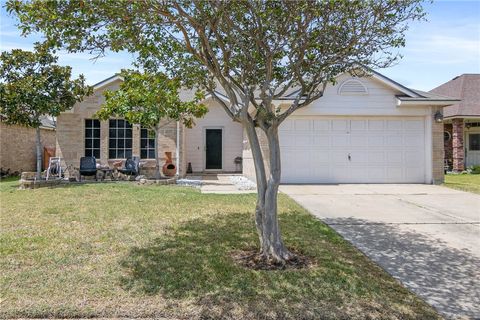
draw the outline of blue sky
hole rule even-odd
[[[428,22],[416,22],[411,24],[406,39],[406,47],[400,50],[404,57],[398,64],[387,69],[377,70],[381,73],[406,86],[422,90],[429,90],[463,73],[480,73],[480,0],[471,1],[438,1],[426,4]],[[89,84],[94,84],[129,66],[133,57],[127,53],[110,53],[105,57],[92,61],[91,56],[85,53],[71,54],[59,52],[59,63],[72,66],[75,76],[83,72]],[[14,17],[8,16],[3,6],[5,0],[0,0],[2,7],[0,17],[0,51],[9,50],[14,48],[31,49],[34,42],[40,40],[40,35],[30,36],[23,38],[15,27],[16,21]]]

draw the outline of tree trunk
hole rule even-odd
[[[277,209],[277,198],[281,175],[281,169],[280,150],[278,132],[278,127],[275,125],[265,131],[267,136],[269,153],[269,168],[268,177],[265,167],[262,153],[257,134],[253,123],[248,123],[243,125],[245,126],[250,145],[255,167],[257,182],[257,200],[255,220],[260,242],[261,254],[263,258],[272,263],[283,264],[292,257],[291,253],[287,250],[283,243],[278,222]]]
[[[159,133],[160,129],[158,125],[155,128],[155,139],[154,148],[156,165],[155,170],[155,174],[154,178],[158,180],[159,179],[161,178],[160,169],[160,161],[158,153],[158,141]]]
[[[40,129],[38,126],[36,129],[35,127],[36,133],[36,141],[35,139],[36,147],[36,178],[39,179],[41,178],[42,161],[41,144],[41,138]]]

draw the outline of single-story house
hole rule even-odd
[[[476,165],[480,165],[480,74],[463,74],[431,90],[431,93],[443,95],[461,99],[459,102],[444,108],[444,126],[445,156],[446,165],[454,171],[461,172],[467,167]]]
[[[26,171],[36,171],[36,129],[17,125],[9,125],[2,121],[0,116],[0,168],[2,172],[11,174],[20,173]],[[50,118],[44,116],[41,120],[40,132],[42,148],[46,147],[50,149],[54,148],[56,143],[55,122]],[[46,167],[44,162],[44,169]]]
[[[374,71],[371,76],[358,78],[344,73],[337,78],[337,84],[327,86],[323,97],[306,107],[297,111],[284,122],[280,129],[280,138],[282,162],[282,182],[290,183],[441,183],[443,179],[444,160],[442,108],[457,102],[458,100],[410,89]],[[95,85],[93,94],[70,110],[61,114],[57,120],[57,156],[63,157],[67,165],[78,166],[80,157],[87,155],[94,155],[101,164],[111,166],[114,162],[135,155],[141,156],[145,167],[154,166],[153,140],[145,129],[120,119],[101,121],[94,119],[94,115],[104,101],[103,91],[117,89],[122,80],[120,76],[113,76]],[[164,119],[162,132],[159,138],[159,155],[164,159],[164,152],[171,152],[180,176],[185,175],[190,167],[194,173],[205,172],[240,172],[251,179],[255,178],[251,152],[241,124],[233,122],[218,103],[207,96],[204,102],[210,111],[190,129],[174,121]],[[274,103],[281,108],[288,106],[294,98],[287,95]],[[240,156],[244,162],[240,165],[236,162]],[[188,96],[192,92],[181,92]]]

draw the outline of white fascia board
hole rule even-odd
[[[416,100],[402,100],[397,98],[396,101],[397,106],[448,106],[452,105],[461,101],[462,100],[429,100],[425,99],[425,100],[420,99]]]
[[[113,76],[108,78],[101,81],[94,85],[93,86],[93,90],[95,91],[100,89],[114,82],[119,80],[123,81],[125,79],[121,76],[119,75],[115,75]]]

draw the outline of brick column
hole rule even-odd
[[[453,156],[453,171],[457,172],[461,172],[465,169],[464,162],[465,157],[464,148],[464,141],[463,143],[464,135],[464,128],[463,119],[452,119],[452,134]]]

